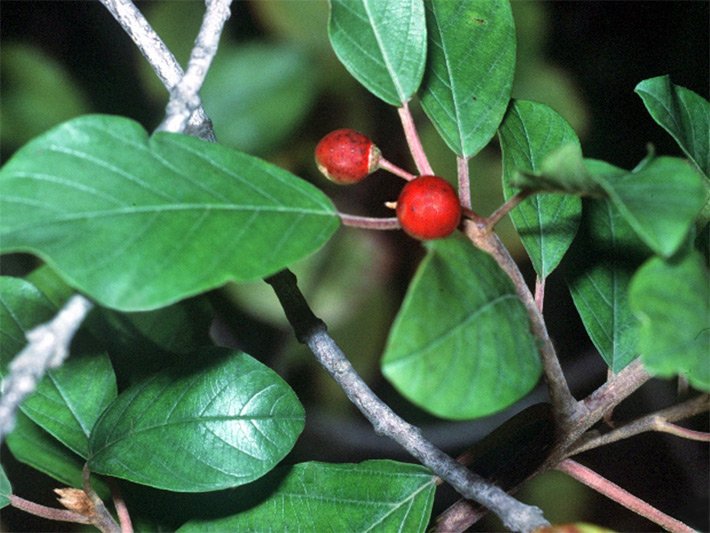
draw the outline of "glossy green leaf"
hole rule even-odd
[[[62,366],[48,371],[33,393],[24,400],[20,407],[27,416],[80,456],[86,457],[88,450],[88,437],[95,422],[105,407],[116,395],[116,382],[108,355],[89,353],[73,353]],[[50,304],[41,292],[25,280],[8,277],[0,277],[0,329],[2,340],[0,347],[1,373],[5,376],[8,362],[26,345],[25,335],[31,328],[51,318],[56,312],[56,308]]]
[[[181,533],[193,532],[250,531],[284,531],[292,529],[302,531],[339,531],[424,532],[430,519],[436,481],[431,473],[422,466],[383,460],[372,460],[357,464],[331,464],[314,462],[304,463],[293,466],[266,499],[242,512],[219,519],[189,522],[177,531]],[[253,490],[249,493],[253,500]]]
[[[612,202],[607,199],[591,199],[585,202],[580,230],[570,251],[569,266],[564,273],[575,306],[592,341],[606,363],[614,373],[619,371],[637,357],[638,324],[628,305],[628,286],[632,275],[650,252],[621,215]],[[594,172],[616,177],[626,174],[624,170],[599,161],[587,161]]]
[[[707,361],[710,350],[710,276],[701,254],[695,251],[668,261],[655,257],[646,262],[633,278],[629,290],[631,308],[641,322],[641,328],[638,345],[644,365],[652,374],[667,377],[679,374],[686,376],[691,385],[703,390],[710,390],[710,366]]]
[[[78,488],[83,487],[82,470],[84,462],[78,455],[73,453],[33,422],[20,411],[17,418],[16,426],[6,439],[7,446],[16,459],[68,486]],[[98,478],[92,475],[92,487],[102,498],[110,496],[110,492],[106,484]]]
[[[420,85],[426,61],[426,27],[423,0],[332,0],[328,31],[331,44],[338,58],[352,75],[372,93],[387,103],[397,107],[409,101]]]
[[[210,72],[200,93],[205,108],[212,119],[216,134],[220,142],[250,153],[264,153],[286,139],[305,117],[317,95],[316,83],[319,73],[315,64],[303,50],[290,44],[251,44],[247,45],[221,47],[210,68]]]
[[[515,66],[515,29],[509,0],[432,0],[426,2],[428,41],[427,67],[420,92],[422,107],[450,148],[458,155],[469,157],[481,150],[493,137],[503,117],[510,98]]]
[[[159,133],[149,138],[139,124],[119,116],[85,116],[61,125],[23,147],[0,171],[0,250],[37,253],[70,284],[106,306],[123,310],[145,310],[160,307],[234,280],[256,279],[274,272],[318,249],[336,230],[338,222],[332,202],[316,188],[285,171],[266,162],[219,145],[178,134]]]
[[[86,459],[88,452],[88,439],[93,426],[104,409],[116,396],[116,382],[110,360],[106,354],[74,354],[60,367],[49,371],[36,390],[22,405],[22,409],[25,414],[69,448]]]
[[[521,398],[536,384],[540,374],[540,362],[535,342],[530,332],[528,317],[509,279],[487,254],[473,247],[466,239],[457,236],[427,244],[428,253],[413,280],[391,331],[382,363],[382,372],[399,392],[418,406],[441,417],[453,419],[468,419],[482,416],[501,410]]]
[[[653,119],[673,137],[683,151],[706,177],[710,179],[710,102],[694,92],[671,82],[670,77],[666,75],[645,80],[636,85],[635,92],[640,96]]]
[[[675,253],[685,240],[706,199],[707,192],[700,175],[688,162],[682,159],[669,157],[657,157],[637,171],[620,176],[598,175],[593,176],[606,191],[610,198],[630,225],[647,244],[658,254],[668,257]]]
[[[205,349],[194,354],[194,361],[190,364],[165,370],[123,392],[107,409],[97,423],[91,436],[89,464],[92,471],[163,489],[181,492],[203,492],[238,486],[258,478],[274,467],[290,450],[304,426],[304,411],[293,391],[276,373],[246,354],[219,349]]]
[[[12,488],[9,480],[6,475],[1,465],[0,467],[0,509],[4,508],[10,504],[10,497],[12,494]]]
[[[576,134],[565,120],[548,106],[527,101],[513,101],[509,107],[499,131],[500,142],[503,155],[503,185],[504,195],[507,200],[519,191],[512,183],[518,172],[534,174],[542,170],[544,163],[550,164],[548,157],[562,149],[569,150],[569,145],[576,146],[575,151],[581,152]],[[578,197],[569,195],[535,195],[525,200],[509,214],[529,255],[538,277],[545,278],[557,267],[571,244],[577,230],[581,214],[581,202]]]

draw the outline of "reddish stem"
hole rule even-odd
[[[390,162],[383,157],[380,157],[378,167],[389,172],[408,181],[410,181],[416,178],[416,176],[412,174],[398,166]]]
[[[535,292],[534,297],[536,306],[541,314],[543,313],[544,302],[545,292],[545,286],[546,278],[542,278],[537,275],[535,283]]]
[[[683,438],[696,441],[705,442],[710,442],[710,433],[688,429],[664,420],[658,420],[655,425],[655,430],[662,432]]]
[[[375,230],[391,230],[401,228],[399,221],[396,217],[383,218],[373,217],[369,217],[338,213],[339,216],[344,225],[352,227]]]
[[[71,522],[85,524],[91,524],[92,522],[89,518],[73,511],[65,509],[60,509],[49,507],[32,502],[15,495],[10,495],[10,502],[11,506],[36,516],[55,521]]]
[[[692,533],[694,530],[682,522],[666,514],[600,475],[596,472],[570,459],[565,459],[556,468],[637,514],[644,517],[667,530],[673,532]]]
[[[432,175],[434,174],[422,146],[408,103],[405,102],[398,110],[407,142],[411,153],[420,175]]]
[[[132,521],[118,484],[114,479],[110,478],[108,479],[109,485],[112,495],[115,510],[119,520],[119,524],[121,529],[121,533],[133,533]]]
[[[471,209],[472,206],[471,199],[470,178],[469,173],[468,158],[461,156],[457,156],[458,192],[461,204],[464,208]]]

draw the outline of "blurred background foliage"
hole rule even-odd
[[[318,175],[312,152],[319,138],[335,128],[352,127],[369,135],[389,160],[413,170],[395,110],[368,94],[337,61],[327,39],[327,0],[235,1],[219,51],[202,92],[203,104],[213,120],[218,141],[269,160],[322,187],[342,211],[373,216],[393,216],[383,203],[397,198],[402,181],[381,171],[355,187],[337,187]],[[642,79],[668,73],[674,82],[709,97],[708,2],[555,2],[513,1],[519,48],[513,96],[546,103],[562,114],[580,135],[585,154],[630,169],[646,154],[646,144],[652,142],[659,154],[682,155],[672,141],[648,116],[632,88]],[[132,43],[98,2],[3,1],[0,28],[0,157],[4,161],[27,140],[71,117],[92,112],[127,115],[151,130],[159,124],[168,95]],[[343,228],[323,250],[294,267],[306,296],[369,383],[408,419],[423,425],[428,436],[451,453],[459,453],[524,406],[545,399],[542,388],[510,411],[468,424],[438,421],[406,403],[380,378],[378,362],[391,323],[423,251],[420,245],[399,232],[379,233]],[[290,335],[282,313],[268,287],[261,283],[230,285],[208,296],[217,316],[211,332],[218,343],[238,346],[267,362],[291,383],[308,409],[308,426],[292,458],[351,461],[384,456],[408,460],[393,444],[373,434],[335,386]],[[707,527],[707,468],[707,450],[660,436],[645,436],[586,455],[583,460],[675,516]],[[648,530],[649,523],[552,472],[527,485],[524,497],[543,506],[554,521],[585,520],[622,530]],[[554,274],[549,281],[546,315],[576,396],[587,393],[604,379],[605,368],[587,340],[560,280]],[[203,5],[198,0],[138,1],[140,8],[184,66],[201,20]],[[500,153],[495,140],[470,162],[474,209],[485,215],[502,202]],[[425,147],[436,173],[455,180],[456,160],[414,101],[413,108]],[[661,383],[642,389],[637,400],[618,410],[620,418],[674,402],[673,383]],[[529,276],[532,272],[508,221],[499,230]],[[2,261],[2,272],[21,272],[35,265],[31,259],[13,256]],[[631,466],[620,459],[625,453],[645,457]],[[26,530],[46,528],[23,517],[20,522]],[[439,511],[455,497],[443,491]],[[26,483],[52,486],[42,476]],[[497,528],[495,521],[479,528]]]

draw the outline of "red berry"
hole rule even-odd
[[[378,168],[380,157],[380,151],[368,137],[352,129],[338,129],[323,137],[316,147],[315,154],[316,163],[320,171],[329,179],[338,184],[347,185],[359,182]]]
[[[407,183],[402,190],[397,201],[396,211],[397,217],[404,231],[414,238],[421,240],[428,240],[446,237],[451,234],[458,226],[461,218],[462,210],[458,196],[454,188],[445,180],[436,176],[420,176]]]

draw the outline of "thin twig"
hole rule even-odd
[[[671,422],[685,419],[710,410],[710,397],[707,393],[679,404],[642,417],[621,426],[605,434],[588,438],[572,449],[569,455],[573,455],[634,436],[644,432],[653,431],[660,431],[670,433],[680,437],[704,441],[708,441],[708,434],[690,430],[671,424]]]
[[[539,312],[542,314],[544,309],[544,303],[546,279],[536,275],[535,285],[534,300]]]
[[[10,505],[15,508],[26,512],[35,516],[55,521],[70,522],[84,524],[92,524],[91,519],[83,515],[71,510],[54,508],[32,502],[13,494],[10,497]]]
[[[654,430],[683,438],[688,440],[692,440],[700,442],[710,442],[710,433],[688,429],[658,418],[654,425]]]
[[[433,171],[422,146],[412,115],[408,103],[405,102],[398,110],[404,133],[411,153],[420,175],[432,175]]]
[[[521,191],[510,198],[497,209],[488,217],[485,220],[487,231],[491,231],[497,223],[509,213],[523,201],[530,196],[530,191]]]
[[[410,181],[416,178],[416,176],[412,174],[398,166],[385,159],[384,157],[380,157],[378,164],[379,168],[380,168],[391,173],[408,181]]]
[[[666,514],[590,469],[570,459],[565,459],[556,468],[637,514],[644,517],[668,531],[680,533],[691,533],[695,531],[684,523]]]
[[[470,179],[469,170],[469,158],[461,156],[457,156],[458,193],[461,204],[464,208],[470,209],[472,208]]]
[[[93,305],[90,301],[80,295],[73,295],[52,320],[36,327],[27,332],[26,337],[29,343],[10,363],[7,375],[0,385],[2,392],[0,399],[0,444],[9,432],[14,428],[16,412],[23,399],[34,391],[47,370],[60,366],[69,354],[69,346],[76,331]]]
[[[112,495],[115,510],[119,520],[119,524],[121,529],[121,533],[133,533],[133,527],[131,518],[119,486],[115,479],[109,477],[108,482]]]
[[[332,376],[350,399],[370,422],[377,433],[392,438],[422,463],[452,486],[463,496],[481,503],[499,516],[507,528],[516,531],[529,531],[547,523],[538,508],[526,505],[513,498],[504,491],[462,466],[423,437],[419,429],[403,420],[378,398],[357,373],[341,350],[327,332],[323,322],[314,315],[297,286],[295,277],[290,271],[285,270],[266,280],[273,288],[299,341],[307,345],[321,364]]]
[[[195,110],[201,106],[199,93],[213,59],[217,52],[219,41],[225,22],[229,18],[231,0],[207,0],[205,13],[200,30],[193,46],[187,68],[180,80],[172,89],[170,99],[166,108],[166,115],[159,129],[164,131],[177,132],[185,131],[189,120]]]
[[[344,225],[359,228],[377,230],[391,230],[401,228],[401,225],[396,217],[381,218],[352,215],[343,213],[337,213]]]
[[[537,338],[551,402],[554,407],[554,411],[561,429],[565,427],[568,421],[573,419],[578,412],[579,404],[572,395],[563,373],[554,347],[548,333],[545,322],[531,293],[517,265],[508,251],[494,232],[488,231],[485,224],[471,220],[464,220],[464,232],[475,245],[492,256],[497,263],[506,273],[512,281],[518,296],[525,308],[529,317],[533,334]]]

